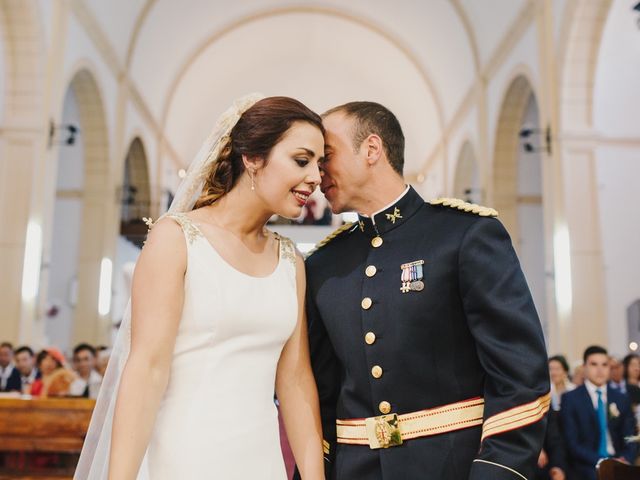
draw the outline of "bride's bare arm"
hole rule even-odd
[[[276,383],[276,391],[288,438],[300,473],[303,480],[313,480],[324,479],[322,440],[322,431],[317,390],[310,364],[306,319],[304,303],[306,285],[304,263],[301,257],[297,256],[296,269],[298,304],[299,308],[297,324],[293,334],[285,345],[278,365]]]
[[[154,226],[141,253],[136,266],[133,279],[131,307],[131,351],[123,371],[115,408],[109,464],[109,480],[135,480],[150,438],[159,404],[167,386],[175,341],[183,304],[184,290],[184,275],[186,268],[186,243],[180,226],[170,219],[164,219]]]

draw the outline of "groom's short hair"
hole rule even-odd
[[[376,134],[382,139],[383,147],[389,162],[392,167],[398,174],[403,175],[405,139],[399,122],[393,113],[381,104],[367,101],[354,101],[333,108],[322,114],[323,118],[334,113],[343,113],[347,116],[354,119],[353,143],[354,151],[358,151],[363,141],[371,134]]]

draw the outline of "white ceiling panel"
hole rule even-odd
[[[216,118],[237,97],[251,91],[260,91],[268,95],[288,95],[299,99],[320,112],[338,104],[353,100],[374,100],[386,105],[398,116],[407,137],[407,173],[415,173],[437,141],[440,133],[434,98],[416,66],[386,38],[366,28],[340,18],[300,13],[293,13],[255,21],[234,30],[209,46],[189,67],[179,84],[169,106],[165,131],[171,143],[185,161],[190,160],[213,125]],[[366,53],[371,49],[380,55],[373,57]]]

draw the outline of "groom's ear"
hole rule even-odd
[[[383,155],[383,146],[381,138],[375,134],[371,134],[363,141],[363,146],[366,151],[366,155],[367,163],[371,166],[379,162]]]

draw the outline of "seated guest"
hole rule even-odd
[[[104,377],[109,360],[110,359],[111,351],[108,347],[104,346],[100,346],[96,348],[97,355],[96,358],[96,369],[100,375]]]
[[[27,346],[23,346],[15,350],[15,362],[17,370],[20,372],[21,380],[21,391],[24,393],[29,393],[33,382],[41,377],[39,370],[35,367],[35,356],[33,350]]]
[[[628,398],[618,391],[607,387],[609,376],[609,360],[606,349],[599,346],[591,346],[585,350],[583,357],[585,384],[564,394],[560,414],[569,459],[577,478],[588,480],[596,480],[595,466],[600,459],[613,457],[625,463],[634,463],[638,445],[634,443],[626,443],[624,438],[635,435],[635,423]]]
[[[610,377],[609,386],[613,389],[617,390],[624,394],[628,393],[627,392],[627,388],[626,382],[624,378],[624,371],[623,364],[614,356],[609,356],[610,370]]]
[[[584,366],[585,365],[581,364],[575,366],[571,379],[572,382],[576,387],[582,385],[584,381]]]
[[[625,356],[623,360],[623,371],[624,379],[627,385],[631,385],[640,386],[640,357],[636,354],[632,353]]]
[[[543,447],[538,460],[538,464],[534,478],[536,480],[567,480],[568,465],[565,447],[559,424],[559,413],[553,409],[547,414],[548,422]]]
[[[73,361],[74,369],[78,376],[75,381],[71,384],[70,391],[70,396],[76,396],[97,399],[99,389],[102,382],[102,376],[96,370],[96,350],[92,346],[85,343],[81,343],[74,348],[73,355]]]
[[[609,385],[612,389],[620,391],[622,393],[627,395],[631,403],[633,412],[638,413],[638,408],[640,405],[640,387],[632,384],[627,384],[624,374],[624,364],[615,357],[610,357],[610,378]]]
[[[567,391],[571,391],[577,387],[569,380],[569,366],[567,361],[563,355],[556,355],[549,358],[548,363],[551,387],[551,408],[556,411],[560,410],[561,402],[561,396]]]
[[[54,347],[49,347],[39,353],[36,362],[42,376],[32,384],[31,395],[35,396],[46,397],[65,396],[69,395],[71,383],[76,379],[76,375],[65,367],[66,362],[64,356],[61,351]]]
[[[20,374],[18,370],[15,367],[13,360],[14,353],[12,344],[7,342],[0,343],[0,392],[21,391]]]

